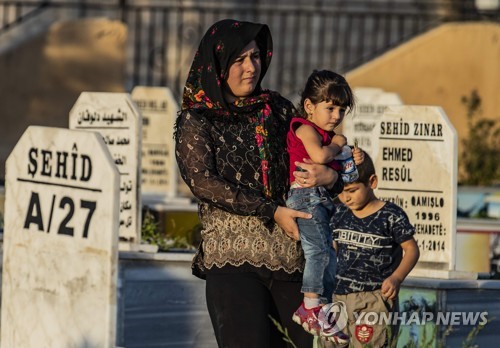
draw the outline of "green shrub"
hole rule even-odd
[[[463,96],[461,101],[467,109],[467,117],[468,137],[462,140],[463,147],[461,156],[459,160],[462,167],[464,175],[460,184],[476,186],[488,186],[500,183],[500,129],[497,119],[487,119],[482,116],[481,103],[481,99],[476,90],[473,90],[469,97]]]
[[[155,219],[154,215],[148,210],[146,210],[143,216],[142,227],[141,234],[142,232],[142,241],[146,243],[158,246],[159,251],[166,251],[174,249],[179,249],[194,250],[195,248],[192,244],[192,240],[188,240],[188,236],[181,236],[177,235],[172,237],[167,236],[159,230],[159,223]]]

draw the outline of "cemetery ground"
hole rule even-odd
[[[190,262],[192,253],[163,253],[163,260],[156,260],[138,259],[134,253],[122,253],[120,265],[121,269],[120,276],[123,280],[120,286],[122,297],[118,300],[122,303],[124,317],[123,326],[118,333],[125,348],[143,348],[166,347],[178,348],[189,347],[212,348],[217,347],[205,301],[205,286],[204,281],[191,275]]]

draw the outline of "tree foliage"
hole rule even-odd
[[[460,161],[465,170],[465,176],[461,184],[475,186],[489,186],[500,183],[500,128],[497,119],[484,118],[482,115],[481,104],[481,99],[476,90],[473,90],[468,97],[463,95],[462,102],[467,109],[467,115],[468,137],[462,140],[463,148],[462,154]]]

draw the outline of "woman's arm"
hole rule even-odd
[[[266,223],[272,221],[277,207],[276,203],[264,197],[259,191],[255,190],[240,188],[220,175],[217,169],[215,151],[209,130],[210,125],[201,116],[194,114],[186,114],[179,117],[175,136],[176,146],[175,150],[176,158],[182,178],[187,184],[196,198],[226,211],[240,215],[251,215],[260,217]]]

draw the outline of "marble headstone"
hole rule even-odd
[[[175,122],[179,108],[175,99],[170,89],[163,87],[156,87],[136,86],[131,93],[132,98],[142,113],[142,162],[141,191],[144,199],[155,200],[163,200],[177,196],[177,187],[178,175],[177,166],[175,158],[173,132]]]
[[[390,92],[386,92],[379,88],[361,87],[352,88],[356,99],[356,104],[355,109],[352,114],[347,116],[342,123],[343,134],[347,137],[349,145],[354,145],[355,139],[360,147],[369,154],[373,154],[373,147],[374,129],[379,119],[387,107],[391,105],[401,105],[403,104],[398,94]]]
[[[102,136],[118,168],[120,175],[120,213],[119,222],[120,226],[119,233],[121,239],[132,243],[139,244],[141,240],[141,203],[140,182],[141,144],[141,113],[128,93],[82,92],[69,114],[69,129],[85,130],[99,132]]]
[[[405,210],[416,231],[415,237],[420,249],[420,260],[412,275],[417,276],[452,278],[465,276],[455,271],[457,188],[457,133],[442,108],[433,106],[391,106],[386,109],[375,128],[372,156],[375,164],[378,180],[377,196],[381,199],[394,202]]]
[[[100,136],[96,133],[54,128],[30,126],[21,137],[6,163],[6,205],[2,285],[1,326],[1,347],[31,348],[36,347],[74,348],[85,347],[115,347],[116,333],[119,190],[119,175],[113,160]]]

